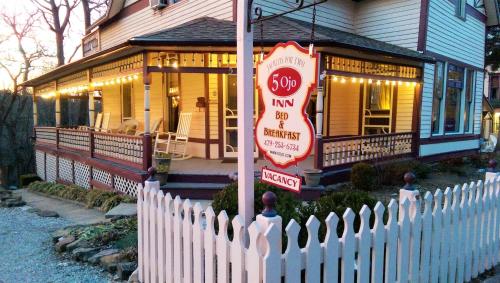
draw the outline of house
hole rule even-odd
[[[236,0],[113,0],[105,16],[96,22],[82,40],[83,58],[28,81],[25,85],[32,86],[37,104],[42,100],[54,104],[56,123],[50,127],[35,127],[37,172],[44,180],[74,183],[87,188],[91,186],[135,194],[135,186],[146,178],[152,159],[151,135],[136,136],[74,129],[77,124],[61,117],[68,117],[69,105],[76,103],[87,106],[89,115],[77,122],[93,125],[97,112],[110,113],[109,128],[118,128],[124,121],[133,119],[141,129],[148,129],[153,120],[162,119],[161,130],[176,132],[180,113],[191,113],[187,151],[192,158],[173,161],[169,178],[169,186],[183,192],[187,188],[197,187],[190,196],[202,197],[210,194],[210,189],[230,181],[228,176],[236,170],[237,137],[236,116],[236,38],[235,22]],[[435,159],[467,155],[478,151],[481,131],[486,13],[498,13],[498,9],[488,1],[456,0],[329,0],[317,6],[314,44],[321,57],[321,70],[328,74],[323,84],[324,106],[323,136],[316,141],[318,150],[292,171],[300,174],[303,169],[315,167],[324,170],[324,182],[359,161],[377,162],[385,159],[408,158]],[[258,61],[260,50],[267,51],[278,42],[293,40],[306,47],[311,41],[312,7],[254,26],[254,62]],[[264,14],[271,14],[288,9],[285,3],[275,0],[256,0],[253,5],[261,7]],[[316,96],[315,92],[307,110],[314,123]],[[268,163],[260,157],[256,149],[256,169]],[[258,99],[255,95],[255,114],[259,111]],[[34,119],[42,114],[34,111]]]

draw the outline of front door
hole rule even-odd
[[[224,131],[223,135],[224,149],[224,158],[232,158],[237,157],[237,95],[237,78],[236,74],[230,74],[228,75],[223,75],[223,91],[224,89],[223,98],[224,115],[223,119]],[[256,120],[256,113],[258,113],[258,107],[256,91],[254,91],[254,125]],[[254,147],[254,156],[258,157],[257,147]]]

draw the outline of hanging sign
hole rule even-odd
[[[280,168],[286,168],[307,158],[312,149],[314,140],[313,128],[308,116],[305,111],[310,99],[311,94],[317,83],[318,57],[316,53],[310,55],[308,49],[303,48],[295,42],[278,43],[263,60],[257,66],[256,80],[260,99],[263,108],[255,127],[255,140],[259,149],[272,164]]]
[[[272,170],[267,168],[262,168],[262,175],[261,180],[266,183],[288,190],[298,193],[301,189],[301,178],[297,176],[285,173]]]

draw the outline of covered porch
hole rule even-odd
[[[190,175],[211,183],[227,183],[236,171],[237,141],[236,110],[236,49],[228,43],[234,23],[208,19],[203,19],[184,27],[180,26],[160,33],[130,39],[130,46],[117,51],[91,55],[78,64],[70,64],[29,82],[34,88],[35,102],[34,111],[37,158],[37,171],[44,179],[78,184],[85,187],[102,187],[114,190],[125,179],[131,184],[141,183],[147,176],[147,170],[152,164],[155,137],[165,132],[177,132],[181,113],[190,113],[186,146],[186,160],[173,160],[169,179],[174,183],[191,182]],[[307,111],[315,127],[317,140],[313,154],[296,168],[291,168],[291,173],[302,174],[304,169],[317,168],[327,173],[348,168],[357,162],[376,162],[394,158],[413,157],[417,151],[417,137],[423,61],[431,60],[416,52],[354,35],[338,34],[328,28],[319,28],[317,48],[321,55],[321,72],[326,75],[318,91],[313,94]],[[193,38],[185,48],[179,49],[178,34],[195,27],[228,30],[227,41],[218,38],[223,45],[208,47],[205,38]],[[296,35],[263,43],[265,53],[277,41],[295,40],[304,45],[302,28],[297,27]],[[355,39],[357,45],[376,46],[377,50],[361,51],[345,47]],[[256,169],[271,165],[255,149]],[[255,117],[259,112],[261,107],[255,90],[254,101]],[[277,19],[276,28],[293,20]],[[93,127],[100,112],[102,121],[100,127]],[[258,62],[258,48],[255,49],[254,63]]]

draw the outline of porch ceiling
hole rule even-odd
[[[203,17],[172,28],[157,32],[134,37],[129,40],[129,43],[133,45],[185,45],[232,46],[236,45],[236,23],[208,17]],[[321,26],[315,26],[315,44],[319,46],[331,46],[361,50],[379,53],[388,55],[425,61],[434,62],[433,58],[412,50],[362,36]],[[306,45],[310,43],[311,24],[306,22],[285,17],[279,17],[264,22],[263,27],[263,43],[268,46],[285,41],[294,41]],[[256,46],[261,43],[260,28],[257,24],[254,28],[254,41]]]

